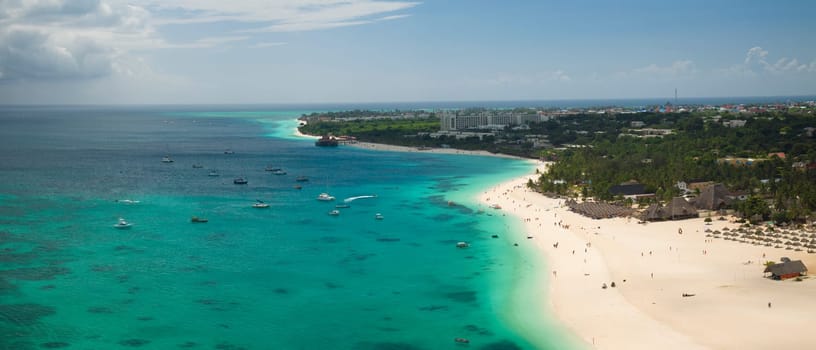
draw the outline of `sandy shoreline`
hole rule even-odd
[[[510,239],[536,247],[543,266],[548,266],[548,280],[539,287],[541,295],[549,295],[549,309],[591,349],[766,349],[780,347],[795,349],[813,348],[816,341],[808,332],[816,318],[816,278],[809,278],[802,282],[786,281],[780,282],[763,278],[761,260],[779,261],[782,256],[803,260],[812,270],[816,263],[816,256],[802,252],[753,245],[705,237],[705,228],[713,230],[738,227],[735,223],[715,220],[709,227],[700,219],[642,224],[623,218],[595,220],[572,213],[562,206],[563,200],[548,198],[528,190],[524,184],[536,175],[530,174],[501,184],[481,194],[479,200],[486,205],[499,204],[503,211],[519,218],[524,224],[525,232],[514,232]],[[601,288],[605,282],[609,287],[613,281],[617,287]],[[544,164],[539,162],[539,170],[544,170]],[[682,294],[695,294],[687,298]]]
[[[357,142],[346,146],[380,151],[399,152],[422,153],[449,154],[464,155],[487,156],[506,158],[529,160],[529,158],[525,158],[514,156],[483,151],[476,151],[462,150],[450,148],[437,148],[419,149],[415,147],[400,146],[383,144],[366,142]],[[295,127],[293,136],[312,139],[318,139],[319,137],[301,133],[297,127]]]

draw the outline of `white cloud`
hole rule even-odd
[[[678,60],[667,66],[661,66],[653,63],[644,67],[633,69],[630,74],[623,74],[623,76],[635,75],[652,77],[657,78],[668,78],[687,77],[696,73],[697,71],[696,67],[693,61],[689,60]]]
[[[286,45],[289,43],[285,42],[260,42],[262,43],[257,43],[249,46],[249,48],[254,48],[256,49],[261,48],[276,47]]]
[[[797,72],[816,72],[816,59],[809,64],[800,63],[797,58],[793,58],[783,57],[779,59],[774,63],[768,62],[769,56],[769,51],[765,50],[758,46],[749,49],[742,65],[737,65],[731,68],[755,75],[756,71],[774,73]]]
[[[115,67],[124,65],[119,61],[131,60],[140,52],[158,49],[193,49],[210,48],[251,39],[254,32],[287,32],[317,30],[359,25],[408,17],[406,13],[397,13],[418,6],[419,2],[371,0],[136,0],[0,0],[0,80],[41,79],[68,79],[95,78],[119,72]],[[182,42],[169,42],[162,37],[160,27],[165,24],[207,23],[223,21],[241,22],[242,27],[253,28],[244,32],[211,33],[207,36]],[[281,45],[259,43],[255,48]]]

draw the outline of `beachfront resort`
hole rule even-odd
[[[645,109],[589,108],[570,110],[523,109],[505,110],[470,109],[422,115],[419,111],[365,116],[366,123],[347,112],[340,119],[329,113],[302,117],[321,131],[352,135],[362,142],[356,147],[390,150],[498,155],[500,150],[536,160],[536,172],[491,188],[479,197],[485,208],[518,218],[525,228],[507,238],[515,245],[535,250],[549,272],[538,291],[550,301],[542,313],[553,313],[591,349],[765,349],[774,347],[807,348],[816,343],[807,335],[816,307],[816,280],[807,273],[816,263],[816,210],[813,101],[786,104],[702,106],[673,106],[669,104]],[[343,129],[351,123],[376,129],[375,123],[399,130],[399,136],[372,138],[362,129]],[[437,129],[424,129],[407,138],[406,120],[435,124]],[[786,338],[768,334],[797,334]]]

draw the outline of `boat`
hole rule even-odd
[[[295,180],[295,181],[300,182],[306,182],[310,180],[305,176],[298,176]]]
[[[317,198],[317,200],[324,201],[331,201],[335,200],[335,197],[330,195],[327,193],[321,193]]]
[[[220,176],[218,172],[214,170],[213,170],[209,172],[208,176],[213,177],[215,177]]]
[[[141,202],[137,200],[126,199],[123,199],[115,201],[119,203],[130,204],[137,204]]]
[[[338,216],[340,213],[340,211],[336,209],[332,210],[328,213],[328,214],[332,216]]]
[[[274,175],[284,175],[288,174],[284,171],[280,169],[276,170],[272,172]]]
[[[461,241],[463,242],[458,242],[456,245],[457,248],[468,248],[469,246],[470,245],[466,242]]]
[[[203,165],[199,164],[194,164],[193,163],[192,168],[197,168],[195,169],[202,168],[203,168]]]
[[[470,343],[470,339],[458,337],[453,340],[457,343],[467,344]]]
[[[124,219],[123,218],[119,218],[118,222],[114,226],[115,228],[120,229],[128,229],[132,227],[132,224],[128,222]]]
[[[260,200],[256,200],[256,204],[255,202],[252,206],[254,208],[269,208],[269,204],[266,203]]]
[[[384,218],[384,216],[380,213],[376,213],[374,217],[375,217],[376,220],[383,220]]]
[[[164,156],[161,161],[163,163],[172,163],[175,161],[173,160],[168,156]]]
[[[335,205],[335,208],[350,208],[350,205],[346,204],[339,204]]]
[[[274,165],[269,165],[265,168],[265,172],[266,171],[272,172],[282,170],[282,168],[273,166]]]
[[[222,153],[230,155],[235,153],[234,152],[234,151],[231,150],[231,149],[227,149]]]
[[[318,139],[315,143],[315,145],[319,147],[335,147],[339,145],[339,142],[335,137],[331,136],[325,135]]]
[[[503,208],[498,204],[493,204],[489,206],[493,209],[497,209],[496,210]]]
[[[208,222],[208,219],[196,216],[192,216],[191,218],[191,222],[194,223],[204,223]]]
[[[302,186],[300,185],[294,185],[293,188],[298,190],[302,189]]]
[[[235,179],[234,179],[233,183],[236,184],[248,184],[248,180],[242,177],[240,177]]]

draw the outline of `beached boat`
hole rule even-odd
[[[321,193],[317,198],[317,200],[322,201],[331,201],[335,200],[335,197],[330,195],[327,193]]]
[[[208,221],[208,219],[196,216],[192,216],[191,218],[191,222],[194,223],[207,223]]]
[[[380,213],[376,213],[374,217],[375,217],[376,220],[383,220],[384,218],[384,216]]]
[[[260,200],[256,200],[256,204],[255,202],[252,206],[254,208],[269,208],[269,204],[266,203]]]
[[[120,229],[128,229],[132,227],[132,224],[124,219],[123,218],[119,218],[118,222],[114,225],[115,228]]]
[[[162,158],[161,162],[164,163],[172,163],[175,161],[173,160],[168,156],[166,156]]]
[[[340,215],[340,211],[336,209],[332,210],[328,213],[328,214],[332,216],[336,216]]]
[[[489,206],[493,209],[497,209],[496,210],[503,208],[498,204],[493,204]]]
[[[235,179],[234,179],[233,183],[236,184],[248,184],[248,180],[242,177],[240,177]]]

